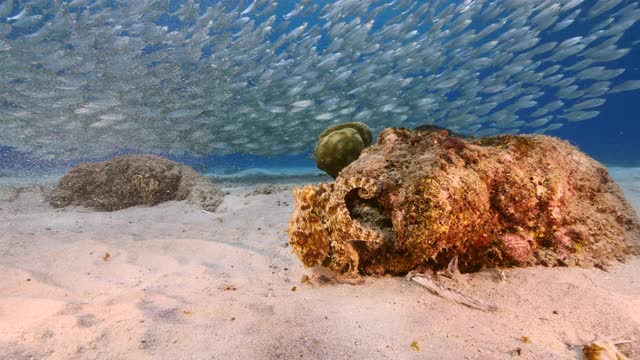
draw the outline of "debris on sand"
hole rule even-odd
[[[463,294],[457,290],[439,283],[428,275],[415,273],[411,273],[405,277],[409,280],[413,281],[426,288],[433,293],[449,301],[467,306],[471,308],[487,312],[497,311],[499,309],[494,305],[489,304],[482,300],[473,298]]]

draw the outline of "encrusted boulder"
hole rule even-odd
[[[72,205],[78,205],[99,210],[112,211],[138,205],[147,205],[152,206],[164,201],[175,200],[185,200],[208,211],[215,211],[222,201],[223,194],[219,187],[213,183],[209,179],[187,166],[153,155],[125,155],[107,161],[95,163],[85,163],[78,165],[65,174],[48,197],[49,204],[57,208]]]
[[[411,270],[442,269],[455,259],[463,272],[475,271],[486,267],[505,266],[557,265],[604,266],[611,260],[622,260],[640,250],[640,225],[636,214],[608,173],[605,167],[565,141],[544,135],[506,135],[478,138],[463,138],[440,128],[416,130],[387,129],[380,133],[377,144],[363,150],[358,159],[344,168],[334,182],[295,189],[295,208],[288,231],[292,249],[306,266],[324,265],[339,273],[342,280],[359,282],[359,275],[403,274]]]

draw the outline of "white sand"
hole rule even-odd
[[[150,208],[137,207],[114,212],[93,212],[82,208],[50,209],[42,200],[41,191],[23,191],[12,201],[0,201],[0,360],[45,359],[483,359],[581,359],[581,348],[570,348],[565,344],[585,342],[595,337],[633,337],[635,342],[619,346],[630,358],[640,358],[640,259],[610,266],[608,273],[598,269],[564,268],[505,269],[507,280],[501,283],[495,269],[462,276],[455,286],[466,294],[497,305],[500,310],[489,314],[451,303],[402,278],[368,278],[365,286],[322,285],[316,280],[320,270],[304,269],[287,246],[285,230],[292,207],[292,194],[288,190],[269,195],[251,195],[252,187],[232,187],[219,211],[211,215],[176,201]],[[640,169],[611,172],[638,209],[640,205]],[[314,276],[314,285],[300,283],[303,274]],[[420,352],[410,346],[416,340]],[[532,343],[521,341],[525,335]]]

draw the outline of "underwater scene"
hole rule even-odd
[[[638,0],[128,0],[0,0],[0,360],[66,359],[640,359],[640,8]]]

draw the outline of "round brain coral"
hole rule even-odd
[[[364,148],[371,145],[372,137],[371,131],[366,124],[359,122],[351,122],[333,126],[328,128],[321,133],[315,151],[316,164],[318,168],[326,172],[335,179],[342,169],[357,159]]]

